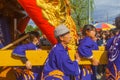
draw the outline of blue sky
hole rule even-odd
[[[36,26],[34,22],[30,19],[30,20],[28,24],[29,25],[34,26],[32,27]]]
[[[120,14],[120,0],[94,0],[95,2],[95,7],[93,17],[94,15],[94,20],[97,21],[101,21],[111,23],[113,23],[115,17]]]

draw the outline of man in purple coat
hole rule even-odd
[[[71,60],[68,54],[67,45],[70,42],[71,38],[71,37],[69,29],[64,25],[60,25],[55,29],[54,33],[56,38],[57,38],[58,42],[52,49],[49,54],[48,58],[44,67],[44,71],[43,72],[44,76],[44,80],[54,80],[52,79],[57,80],[70,80],[70,76],[78,76],[80,74],[80,70],[78,64],[79,59],[80,61],[79,55],[78,57],[76,53],[76,61],[71,61]]]

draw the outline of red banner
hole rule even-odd
[[[56,44],[57,42],[57,41],[54,36],[54,28],[56,27],[51,26],[47,20],[43,17],[42,13],[42,9],[36,5],[36,0],[18,0],[18,1],[24,9],[28,14],[30,17],[32,19],[42,32],[43,33],[47,36],[48,40],[53,44]]]

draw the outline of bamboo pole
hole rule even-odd
[[[0,49],[3,50],[7,49],[13,46],[23,40],[27,38],[28,36],[29,38],[29,34],[26,34],[26,35],[22,37],[11,43]]]

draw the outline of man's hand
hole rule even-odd
[[[81,60],[79,54],[77,53],[75,53],[75,59],[79,62]]]
[[[93,65],[96,66],[98,66],[99,65],[99,61],[94,58],[91,59]]]
[[[28,69],[32,69],[32,66],[30,61],[26,61],[26,68]]]

